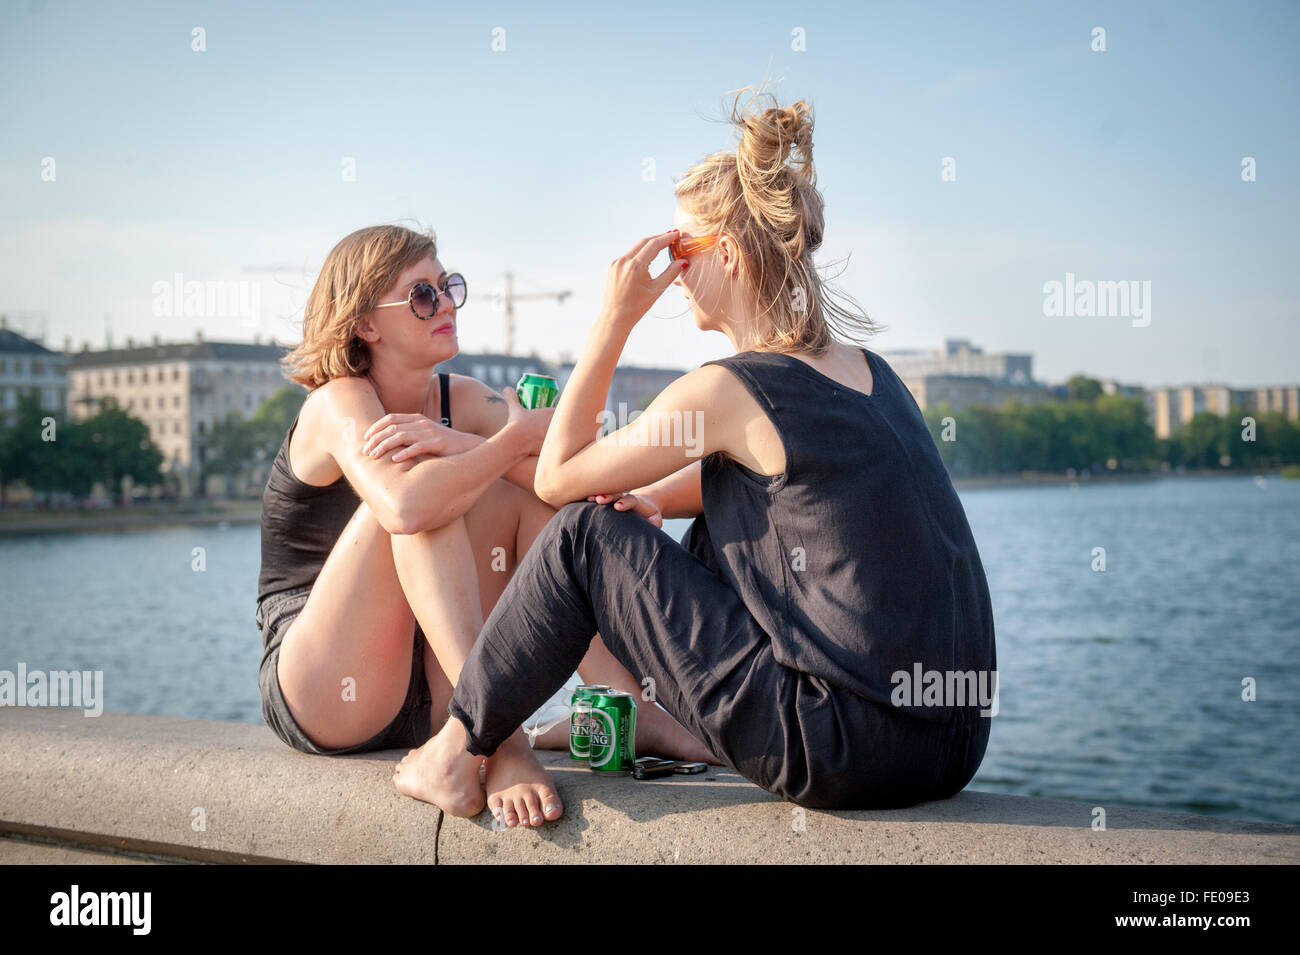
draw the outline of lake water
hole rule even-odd
[[[997,628],[1000,704],[986,758],[970,788],[1014,794],[1079,799],[1101,806],[1132,805],[1300,824],[1300,503],[1300,482],[1242,477],[963,491],[962,496],[988,574]],[[103,670],[106,710],[261,723],[256,677],[261,649],[252,614],[260,552],[257,526],[175,528],[129,533],[48,536],[0,541],[0,669]],[[195,547],[204,547],[205,571],[191,569]],[[1254,680],[1256,701],[1242,701],[1245,679]],[[1093,570],[1098,547],[1105,549],[1105,571]],[[687,522],[668,522],[678,538]]]

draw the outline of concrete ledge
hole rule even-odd
[[[392,787],[390,770],[403,751],[317,758],[289,750],[265,726],[107,713],[95,719],[71,710],[0,708],[0,861],[107,861],[103,853],[152,860],[231,862],[372,863],[565,863],[583,862],[782,863],[894,862],[1113,863],[1300,863],[1300,827],[1107,806],[1107,831],[1091,830],[1093,803],[1046,800],[967,791],[949,800],[893,811],[806,812],[771,796],[729,771],[650,782],[595,776],[560,754],[542,753],[567,805],[564,819],[543,829],[493,830],[487,813],[469,821],[445,816],[434,807],[403,797]]]

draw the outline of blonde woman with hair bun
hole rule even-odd
[[[994,703],[975,690],[997,685],[994,628],[987,583],[966,516],[915,401],[885,361],[861,344],[875,326],[854,302],[826,283],[813,262],[827,227],[813,162],[813,115],[808,103],[743,105],[738,95],[731,114],[740,137],[736,150],[710,154],[680,178],[673,230],[642,239],[609,266],[603,304],[540,450],[534,485],[540,498],[559,508],[511,580],[463,667],[443,730],[412,756],[431,778],[452,778],[477,756],[492,754],[524,716],[563,684],[597,629],[610,653],[717,758],[766,790],[802,806],[818,808],[900,807],[953,795],[967,785],[984,757]],[[628,335],[670,283],[681,287],[700,330],[723,333],[737,352],[675,379],[631,424],[598,440],[592,433]],[[526,808],[488,791],[489,808],[508,823]],[[663,518],[694,518],[680,544],[660,529]],[[933,671],[940,674],[939,691],[971,676],[961,695],[931,692]],[[695,423],[694,441],[670,440],[687,419]],[[655,277],[648,267],[667,248],[673,262]],[[927,684],[900,691],[919,672]]]

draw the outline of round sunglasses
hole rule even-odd
[[[443,287],[439,289],[426,282],[418,282],[411,289],[406,300],[379,304],[376,308],[392,307],[407,304],[415,316],[422,320],[430,320],[438,311],[438,300],[440,296],[446,295],[456,310],[463,306],[467,297],[467,286],[464,277],[459,273],[451,273],[445,277]]]

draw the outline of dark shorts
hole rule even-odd
[[[259,683],[264,721],[281,739],[295,749],[311,754],[332,755],[388,749],[418,747],[430,738],[432,701],[424,670],[425,638],[418,624],[414,628],[414,643],[411,673],[406,696],[400,711],[390,724],[369,740],[353,746],[330,749],[319,747],[303,732],[294,719],[284,698],[278,679],[277,666],[281,642],[290,625],[305,605],[310,591],[309,587],[271,594],[258,605],[256,619],[262,633],[264,652],[259,671]]]

